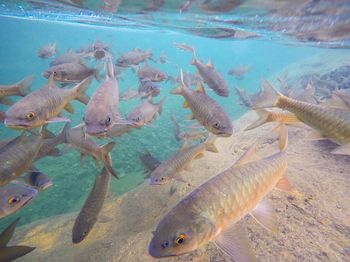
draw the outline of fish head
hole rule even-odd
[[[56,81],[69,81],[69,76],[67,72],[67,71],[62,68],[60,68],[60,64],[59,66],[55,66],[43,72],[43,76],[46,78],[50,78],[51,74],[53,74],[53,79]]]
[[[97,49],[95,49],[94,54],[93,54],[96,59],[101,59],[105,57],[105,50],[101,48]]]
[[[114,122],[114,119],[112,114],[101,111],[98,107],[94,107],[94,110],[87,110],[84,117],[83,116],[83,121],[85,124],[84,128],[84,132],[90,135],[100,137],[104,137],[107,135],[107,131],[111,128]]]
[[[131,122],[136,127],[142,127],[145,123],[145,121],[143,113],[139,110],[137,110],[130,112],[127,116],[127,120]]]
[[[116,62],[116,66],[120,67],[124,67],[124,68],[129,66],[128,61],[128,60],[123,57],[119,57],[121,58],[118,58]]]
[[[13,105],[6,111],[5,115],[4,124],[8,127],[13,129],[17,129],[21,130],[34,128],[40,126],[44,123],[46,119],[46,115],[42,108],[38,108],[30,99],[26,100],[27,99],[22,99]]]
[[[76,221],[73,228],[72,233],[72,242],[75,244],[79,243],[84,240],[87,235],[88,235],[92,228],[92,223],[85,223],[82,221]]]
[[[199,244],[196,232],[193,227],[198,223],[193,221],[187,214],[190,212],[173,212],[174,208],[170,213],[168,213],[158,225],[156,229],[153,233],[153,236],[148,247],[148,251],[150,255],[157,258],[182,255],[183,254],[188,253],[198,248]]]
[[[232,123],[225,113],[226,112],[218,112],[217,116],[212,118],[208,121],[207,127],[210,132],[218,136],[225,137],[230,137],[233,133],[233,128]]]
[[[11,214],[17,211],[27,204],[32,201],[37,194],[38,192],[37,190],[28,186],[26,186],[18,184],[19,185],[8,185],[0,189],[1,205],[0,209],[2,214],[3,213],[7,215]]]
[[[171,177],[166,171],[165,172],[161,166],[160,166],[154,170],[150,176],[150,185],[162,185],[166,184],[170,181]]]

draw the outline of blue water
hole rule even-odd
[[[233,91],[233,86],[238,84],[250,93],[258,92],[260,78],[272,76],[288,65],[315,55],[324,55],[330,58],[343,50],[322,49],[303,45],[287,45],[282,42],[271,42],[265,37],[251,40],[229,41],[205,38],[173,31],[139,30],[122,27],[106,27],[58,22],[50,22],[12,18],[0,18],[0,58],[0,84],[8,84],[16,82],[25,76],[33,74],[35,76],[32,86],[32,90],[42,87],[47,81],[41,74],[48,67],[49,61],[38,58],[36,51],[47,42],[56,42],[60,53],[64,53],[69,48],[77,49],[92,43],[97,39],[108,44],[113,52],[114,60],[121,54],[137,47],[144,50],[152,49],[154,58],[158,58],[161,53],[165,53],[170,61],[165,64],[149,63],[173,76],[177,76],[180,68],[194,72],[194,67],[190,65],[192,55],[173,48],[173,42],[186,43],[196,47],[197,55],[204,61],[211,60],[218,71],[223,75],[231,90],[230,98],[222,98],[209,91],[210,95],[222,105],[231,119],[236,121],[247,109],[236,104],[238,100]],[[124,177],[119,180],[112,179],[111,194],[119,195],[135,187],[143,181],[143,169],[137,155],[147,149],[158,159],[164,160],[177,150],[179,145],[174,138],[172,124],[169,118],[171,112],[175,112],[178,119],[185,118],[190,111],[182,108],[183,97],[170,95],[171,82],[161,83],[162,89],[160,96],[156,98],[157,102],[162,97],[166,97],[163,113],[151,125],[116,139],[117,144],[112,153],[113,167]],[[79,152],[73,151],[59,158],[47,157],[36,163],[36,167],[52,179],[54,185],[46,191],[40,193],[34,201],[19,212],[9,216],[2,220],[0,224],[8,224],[14,217],[21,216],[21,223],[27,223],[35,220],[73,211],[79,210],[93,184],[95,176],[100,171],[89,156],[80,165]],[[243,64],[252,65],[252,70],[241,80],[237,80],[226,73],[231,67]],[[138,88],[138,80],[132,70],[128,70],[119,82],[120,92],[130,87]],[[84,106],[74,101],[75,114],[70,116],[73,125],[80,123],[84,112]],[[120,102],[120,110],[123,116],[141,102],[137,100]],[[1,138],[14,136],[19,134],[1,127],[0,132]],[[99,84],[95,80],[87,93],[91,94]],[[57,131],[62,125],[57,124],[50,128]],[[0,110],[5,110],[6,106],[0,106]]]

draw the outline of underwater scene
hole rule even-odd
[[[115,0],[19,0],[15,1],[0,1],[0,233],[0,261],[210,261],[350,261],[350,181],[349,176],[350,130],[350,1],[312,0],[281,1],[273,0],[151,0],[147,1]]]

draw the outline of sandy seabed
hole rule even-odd
[[[251,131],[243,132],[239,130],[250,124],[256,117],[255,112],[249,112],[234,123],[236,134],[229,138],[218,138],[216,144],[220,153],[205,152],[205,157],[194,161],[192,172],[184,171],[182,176],[188,183],[174,181],[177,187],[176,192],[170,197],[169,192],[172,183],[164,186],[150,186],[146,182],[116,199],[107,199],[98,222],[85,240],[79,244],[71,244],[71,232],[77,213],[62,215],[34,222],[17,229],[11,243],[37,247],[34,251],[17,261],[121,261],[125,262],[148,261],[156,261],[147,253],[147,247],[156,226],[165,213],[169,210],[185,195],[209,178],[228,168],[244,153],[245,149],[258,138],[258,154],[265,157],[278,151],[278,134],[271,131],[275,124],[269,124]],[[269,193],[268,198],[276,213],[280,232],[276,234],[267,231],[248,215],[239,222],[246,226],[251,245],[259,261],[350,261],[350,157],[329,154],[337,146],[327,140],[312,141],[307,138],[309,129],[289,127],[288,164],[287,177],[299,194],[289,194],[276,190]],[[189,254],[178,257],[166,258],[160,261],[231,261],[214,244],[210,244]]]

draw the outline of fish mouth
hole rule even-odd
[[[11,122],[9,123],[8,119],[5,118],[4,123],[5,126],[12,129],[16,129],[20,130],[27,129],[30,127],[28,124],[21,124],[11,123]]]

